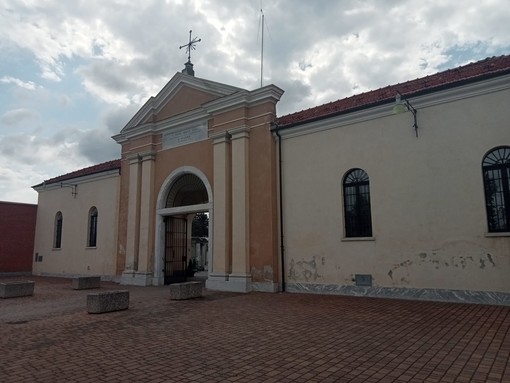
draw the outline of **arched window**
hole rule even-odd
[[[344,176],[343,185],[344,208],[345,228],[345,237],[372,237],[371,213],[370,200],[369,178],[366,172],[361,169],[352,169]]]
[[[92,207],[89,211],[88,220],[88,227],[87,246],[90,247],[96,247],[97,241],[97,233],[98,215],[98,211],[96,207]]]
[[[57,212],[55,216],[54,229],[54,234],[53,247],[57,249],[61,248],[62,235],[63,221],[63,216],[61,212]]]
[[[485,155],[482,162],[482,166],[488,226],[488,232],[510,232],[510,146],[501,146],[493,149]]]

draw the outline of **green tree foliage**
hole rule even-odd
[[[208,233],[209,219],[208,214],[204,213],[197,213],[194,217],[192,223],[192,236],[195,237],[208,237]]]

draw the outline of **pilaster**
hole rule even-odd
[[[214,181],[213,190],[214,200],[213,204],[214,214],[213,247],[213,257],[210,267],[209,276],[207,282],[207,287],[214,289],[225,290],[229,275],[231,271],[231,182],[231,174],[230,170],[231,162],[231,157],[230,136],[227,131],[217,133],[210,135],[213,140]]]
[[[229,276],[229,284],[231,284],[233,290],[246,292],[251,290],[251,275],[249,271],[250,264],[249,259],[250,242],[249,227],[249,128],[244,126],[228,131],[231,135],[232,163],[232,270]]]
[[[127,235],[126,252],[126,264],[125,269],[121,277],[121,284],[146,286],[151,284],[152,278],[152,272],[150,271],[151,253],[152,246],[150,239],[150,233],[152,218],[151,208],[153,196],[154,166],[155,154],[151,152],[146,153],[139,153],[129,158],[129,186],[128,209]]]
[[[142,154],[141,159],[141,171],[140,212],[138,260],[138,271],[149,272],[151,267],[152,240],[151,230],[153,219],[153,198],[155,153],[151,153]]]
[[[129,158],[129,186],[128,209],[127,235],[126,250],[126,258],[125,271],[135,271],[138,267],[138,233],[139,211],[139,199],[140,177],[141,171],[139,157],[137,154],[136,156]]]

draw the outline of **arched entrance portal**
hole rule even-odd
[[[182,282],[189,276],[188,269],[192,264],[199,262],[203,266],[211,263],[212,256],[210,240],[212,236],[212,191],[206,176],[196,168],[184,167],[176,170],[169,175],[163,184],[158,197],[157,206],[155,274],[154,284],[158,285]],[[200,237],[200,254],[193,254],[193,248],[197,248],[196,244],[197,240],[193,238],[193,219],[199,212],[207,216],[209,229],[206,238]],[[203,252],[204,242],[208,244],[209,251]],[[206,255],[208,259],[203,259]]]

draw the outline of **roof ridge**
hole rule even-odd
[[[104,172],[116,169],[120,169],[120,159],[116,159],[93,165],[77,170],[55,177],[49,179],[42,182],[45,184],[49,184],[59,182],[66,180]]]
[[[333,114],[361,108],[393,99],[397,91],[404,95],[412,95],[448,86],[452,86],[459,85],[466,81],[482,78],[488,75],[497,75],[502,72],[510,71],[510,55],[502,55],[500,56],[494,56],[460,66],[447,69],[443,71],[410,80],[400,83],[389,85],[357,94],[299,111],[288,114],[277,118],[277,122],[279,126],[291,126],[313,120],[324,118]]]

